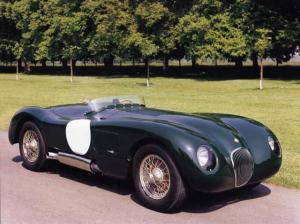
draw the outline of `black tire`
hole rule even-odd
[[[30,121],[26,122],[25,122],[21,129],[19,136],[19,144],[20,154],[23,160],[23,166],[28,169],[34,171],[43,171],[46,166],[47,159],[46,156],[46,145],[43,136],[41,132],[36,124]],[[27,131],[33,131],[36,135],[38,139],[38,144],[37,142],[38,148],[37,159],[34,161],[29,161],[25,155],[23,142],[24,136]]]
[[[153,210],[163,212],[168,212],[177,208],[181,206],[185,199],[187,194],[185,186],[180,174],[173,160],[169,154],[161,147],[157,145],[153,144],[149,144],[141,147],[136,153],[134,157],[132,171],[133,179],[135,190],[136,197],[141,204]],[[143,188],[140,177],[140,167],[144,159],[150,155],[156,155],[163,159],[168,168],[170,176],[170,185],[169,189],[164,197],[160,199],[154,199],[147,195],[147,194]]]

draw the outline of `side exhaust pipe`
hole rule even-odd
[[[101,171],[96,163],[94,163],[89,159],[84,158],[76,155],[59,152],[57,153],[49,152],[47,156],[47,159],[50,159],[59,161],[60,163],[68,165],[74,167],[93,173],[100,173]]]

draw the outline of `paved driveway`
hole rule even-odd
[[[184,205],[182,209],[172,214],[162,214],[147,209],[137,204],[131,195],[132,189],[129,183],[96,176],[83,171],[56,163],[52,164],[46,172],[40,173],[28,171],[22,167],[22,162],[19,156],[18,145],[10,146],[7,139],[7,133],[0,131],[0,152],[1,158],[0,162],[1,182],[1,224],[13,224],[26,223],[30,224],[65,223],[75,224],[80,223],[127,223],[134,224],[149,223],[178,224],[207,223],[211,224],[218,223],[237,223],[241,224],[276,223],[300,223],[300,191],[292,190],[265,184],[259,186],[249,192],[232,192],[215,195],[205,195],[197,194]]]

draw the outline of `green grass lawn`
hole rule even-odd
[[[145,80],[141,78],[121,78],[75,77],[75,81],[72,85],[67,76],[22,75],[21,80],[16,81],[13,74],[0,74],[0,130],[7,130],[11,118],[15,111],[22,107],[31,105],[44,106],[79,102],[96,97],[114,95],[141,95],[145,97],[147,106],[158,108],[191,113],[208,112],[228,113],[241,115],[253,118],[263,123],[272,129],[278,137],[281,143],[283,150],[283,165],[279,173],[268,182],[284,186],[300,189],[300,81],[293,81],[265,80],[265,89],[262,91],[258,90],[258,80],[244,80],[210,81],[187,79],[157,78],[151,79],[152,85],[150,88],[144,87]]]

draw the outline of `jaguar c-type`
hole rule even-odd
[[[140,203],[151,209],[161,211],[169,211],[181,205],[189,192],[194,191],[213,193],[243,188],[250,188],[271,177],[280,169],[282,158],[282,152],[278,140],[271,130],[255,120],[239,116],[222,114],[188,114],[149,108],[146,107],[143,98],[132,96],[123,97],[104,97],[77,104],[57,106],[47,108],[33,107],[26,107],[17,112],[11,120],[9,132],[9,140],[11,144],[19,143],[20,152],[25,168],[35,171],[43,170],[49,162],[53,160],[97,174],[97,173],[115,178],[132,180],[135,190],[136,197]]]

